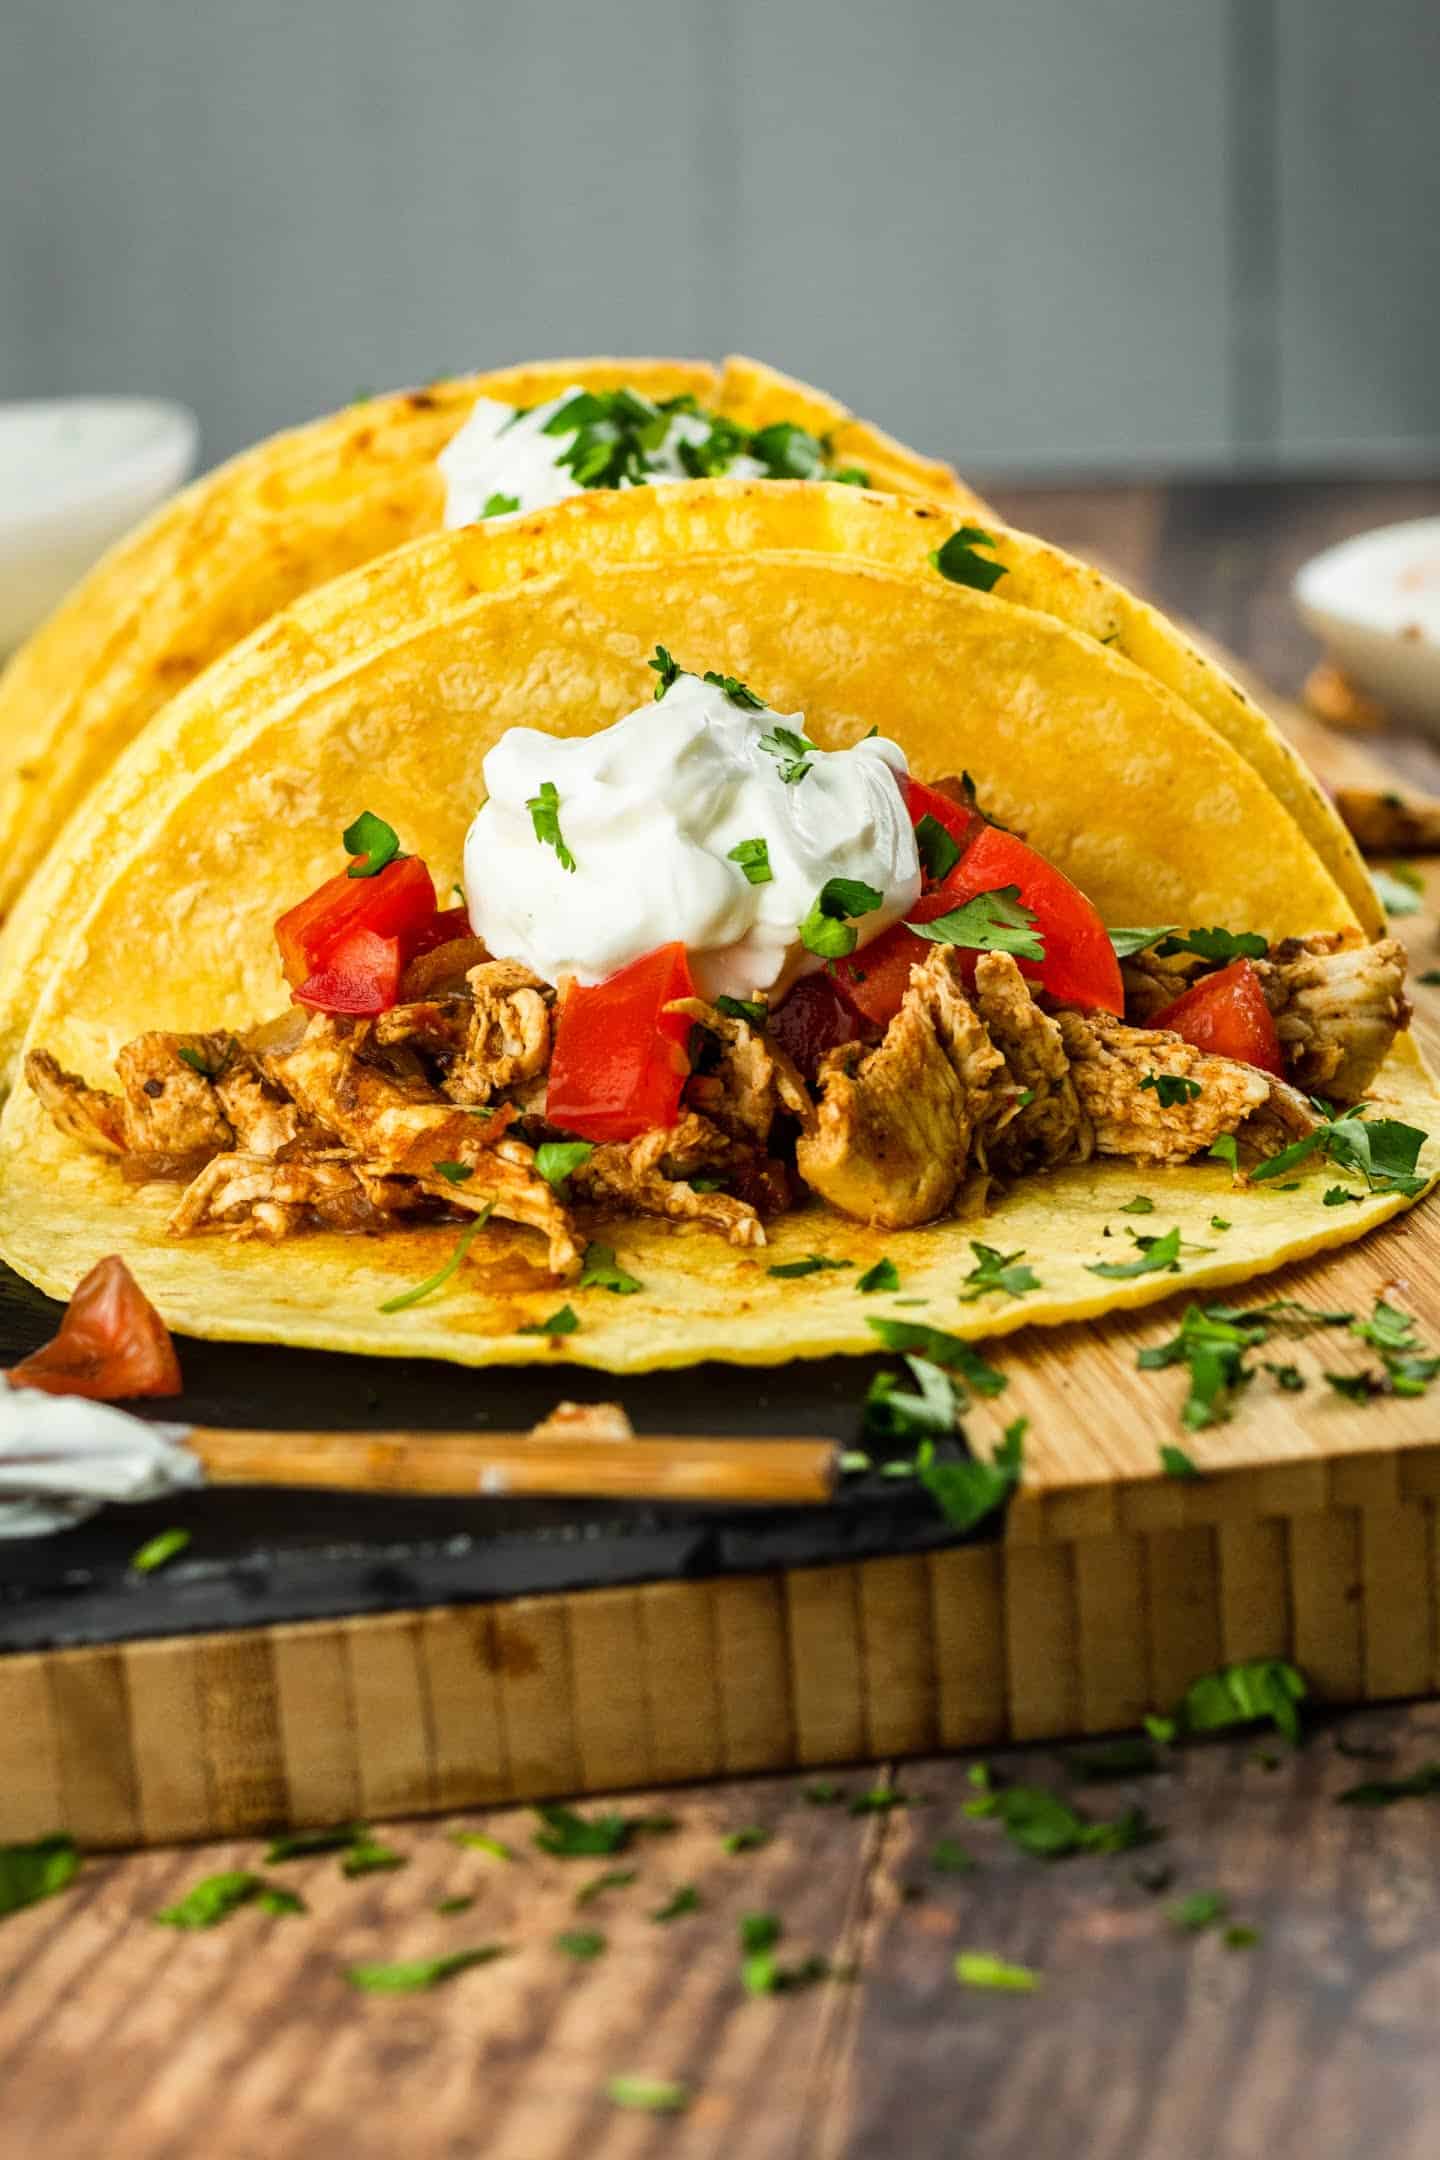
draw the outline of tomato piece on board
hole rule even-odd
[[[1284,1063],[1277,1031],[1257,973],[1249,959],[1241,958],[1204,977],[1148,1023],[1154,1028],[1173,1031],[1198,1050],[1246,1063],[1279,1077],[1284,1077]]]
[[[275,931],[287,980],[296,988],[321,971],[337,946],[358,931],[367,931],[380,938],[405,940],[418,935],[436,915],[436,898],[430,873],[421,857],[409,856],[394,859],[375,876],[352,878],[346,871],[338,874],[276,920]]]
[[[382,936],[367,928],[357,928],[329,949],[323,964],[292,992],[294,1002],[329,1013],[373,1017],[396,1004],[404,955],[400,938]]]
[[[106,1401],[177,1395],[183,1391],[180,1367],[169,1331],[119,1256],[111,1256],[99,1262],[77,1286],[54,1338],[8,1371],[10,1385]]]
[[[683,943],[673,942],[642,956],[596,986],[570,982],[558,1007],[546,1100],[546,1117],[552,1124],[597,1143],[627,1140],[653,1128],[673,1125],[678,1121],[682,1091],[690,1069],[687,1047],[691,1021],[664,1009],[670,1002],[695,995]]]
[[[767,1034],[790,1058],[805,1079],[813,1084],[821,1056],[828,1050],[858,1039],[863,1033],[858,1004],[848,991],[843,995],[827,971],[802,976],[769,1016]]]

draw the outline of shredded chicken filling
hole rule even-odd
[[[27,1057],[27,1080],[60,1130],[137,1179],[184,1183],[168,1227],[177,1238],[208,1231],[276,1241],[312,1229],[378,1232],[389,1224],[489,1214],[537,1234],[554,1277],[574,1280],[585,1248],[576,1209],[639,1213],[707,1227],[743,1249],[765,1245],[765,1215],[784,1211],[804,1185],[844,1214],[879,1227],[908,1227],[945,1215],[974,1178],[1003,1180],[1100,1155],[1166,1165],[1204,1153],[1225,1133],[1258,1158],[1315,1128],[1310,1091],[1340,1104],[1363,1095],[1408,1016],[1401,947],[1323,935],[1284,943],[1256,965],[1291,1078],[1199,1051],[1175,1034],[1146,1025],[1197,976],[1195,963],[1138,958],[1124,969],[1131,1021],[1046,1005],[1007,954],[981,954],[967,989],[956,952],[938,944],[914,970],[901,1008],[877,1040],[850,1042],[821,1058],[813,1089],[763,1030],[694,998],[678,1005],[705,1041],[676,1124],[596,1147],[558,1188],[537,1169],[536,1148],[559,1135],[544,1118],[555,992],[526,969],[458,940],[405,1001],[371,1021],[291,1014],[244,1034],[147,1032],[117,1053],[118,1093],[91,1086],[40,1049]]]

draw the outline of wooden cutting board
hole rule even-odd
[[[1440,1396],[1354,1407],[1322,1383],[1324,1364],[1359,1365],[1324,1333],[1278,1350],[1311,1380],[1302,1394],[1253,1386],[1231,1422],[1188,1438],[1177,1425],[1183,1375],[1137,1370],[1136,1349],[1173,1333],[1181,1300],[1133,1317],[1010,1337],[996,1355],[1009,1378],[1003,1413],[1030,1417],[1024,1483],[1001,1530],[955,1545],[922,1498],[883,1486],[805,1516],[719,1517],[692,1511],[328,1501],[282,1493],[220,1494],[112,1515],[66,1538],[0,1550],[0,1839],[41,1835],[63,1824],[87,1845],[125,1845],[583,1792],[1126,1727],[1221,1661],[1271,1653],[1293,1657],[1322,1694],[1343,1701],[1403,1696],[1438,1686]],[[475,1374],[187,1343],[185,1415],[234,1424],[526,1424],[552,1404],[556,1385],[546,1374]],[[574,1394],[620,1393],[640,1429],[854,1431],[869,1366],[831,1360],[763,1375],[720,1367],[622,1382],[566,1373]],[[1266,1277],[1264,1293],[1365,1312],[1385,1292],[1440,1336],[1440,1205],[1429,1203],[1347,1252]],[[54,1310],[13,1281],[0,1289],[0,1348],[13,1355],[47,1333]],[[192,1550],[162,1575],[136,1580],[124,1563],[141,1538],[175,1520],[192,1527]],[[1397,923],[1418,974],[1435,961],[1440,873],[1432,873],[1423,912]],[[1416,1033],[1440,1062],[1440,989],[1416,984]],[[1164,1476],[1158,1447],[1182,1441],[1207,1474],[1194,1484]],[[1365,753],[1343,743],[1337,757],[1351,783],[1370,771]],[[1306,747],[1324,772],[1331,739],[1310,724]]]

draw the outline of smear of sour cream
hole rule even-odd
[[[472,925],[495,955],[520,959],[552,984],[569,975],[591,985],[665,943],[683,940],[700,994],[778,998],[801,975],[824,965],[801,941],[800,926],[829,879],[853,879],[881,893],[880,906],[853,919],[861,947],[910,911],[922,887],[917,845],[900,784],[908,767],[899,745],[877,736],[838,751],[788,749],[774,731],[805,737],[804,714],[745,709],[719,686],[682,674],[663,695],[588,737],[558,738],[524,726],[508,730],[483,761],[488,798],[469,827],[463,875]],[[555,841],[537,836],[536,803],[554,810],[554,826],[575,868],[567,870]],[[769,878],[753,882],[734,850],[754,861],[761,841]]]
[[[568,402],[582,393],[579,386],[570,386],[557,397],[523,412],[493,399],[479,398],[469,419],[437,459],[446,487],[444,525],[452,529],[484,518],[533,510],[558,502],[583,490],[568,467],[558,462],[574,441],[575,429],[552,435],[545,429]],[[709,438],[712,423],[702,414],[681,411],[672,415],[661,442],[647,453],[648,468],[640,485],[691,479],[680,459],[681,444],[700,445]],[[765,466],[741,452],[724,468],[729,477],[765,478]],[[491,509],[494,503],[510,505],[510,509]]]

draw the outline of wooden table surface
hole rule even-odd
[[[738,1782],[625,1800],[626,1815],[675,1814],[672,1832],[639,1836],[623,1859],[564,1862],[534,1851],[528,1812],[469,1819],[515,1849],[510,1865],[454,1843],[445,1820],[383,1829],[407,1864],[348,1881],[331,1855],[272,1871],[306,1898],[306,1915],[274,1919],[251,1908],[205,1934],[157,1927],[152,1916],[202,1875],[258,1864],[259,1847],[227,1845],[89,1861],[68,1893],[0,1923],[0,2152],[58,2160],[643,2160],[927,2160],[966,2153],[1007,2160],[1431,2160],[1440,2139],[1440,1846],[1433,1800],[1362,1811],[1333,1804],[1343,1787],[1440,1757],[1440,1705],[1420,1705],[1333,1721],[1298,1753],[1250,1738],[1185,1749],[1159,1777],[1086,1788],[1071,1783],[1061,1750],[996,1755],[996,1769],[1053,1786],[1098,1814],[1141,1801],[1166,1836],[1146,1853],[1040,1862],[962,1812],[975,1793],[965,1759],[906,1764],[893,1778],[912,1804],[863,1814],[805,1800],[810,1777]],[[1295,693],[1314,655],[1287,602],[1292,569],[1326,542],[1371,525],[1440,510],[1440,481],[992,489],[1013,521],[1106,561],[1236,651],[1281,692]],[[740,1982],[737,1921],[755,1910],[778,1915],[791,1959],[819,1953],[851,1975],[780,1996],[748,1996]],[[346,1986],[348,1963],[426,1957],[486,1943],[508,1953],[425,1994],[373,1997]],[[1246,1950],[1175,1931],[1166,1914],[1175,1897],[1217,1888],[1262,1938]],[[621,2112],[605,2096],[617,2072],[684,2081],[692,2101],[680,2117]],[[976,1992],[956,1985],[959,1950],[990,1952],[1043,1974],[1035,1993]],[[1412,778],[1440,789],[1440,754],[1423,742],[1370,742]],[[928,1863],[937,1838],[958,1836],[978,1864],[970,1874],[940,1873]],[[577,1963],[553,1939],[576,1927],[605,1934],[604,1953]],[[694,1884],[701,1909],[660,1925],[650,1916],[680,1884]],[[613,1866],[637,1872],[579,1909],[575,1891]],[[758,1849],[727,1854],[723,1835],[753,1825],[772,1833]],[[1137,1864],[1161,1860],[1174,1878],[1159,1894],[1137,1880]],[[848,1797],[888,1781],[886,1772],[836,1775]],[[462,1894],[474,1905],[442,1916],[437,1901]]]

